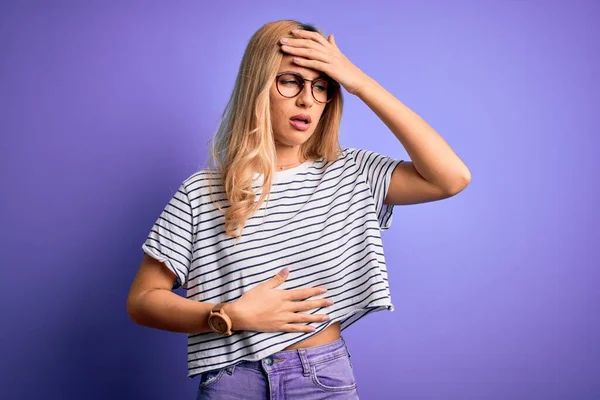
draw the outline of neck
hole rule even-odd
[[[282,168],[283,169],[292,167],[300,164],[305,161],[302,156],[300,150],[300,146],[286,145],[282,144],[277,141],[275,141],[277,156],[276,165],[278,169]]]

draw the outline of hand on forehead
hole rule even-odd
[[[299,73],[305,78],[309,79],[313,79],[319,76],[327,76],[321,71],[300,66],[299,66],[293,62],[293,56],[284,55],[282,60],[280,64],[279,72],[290,71]]]

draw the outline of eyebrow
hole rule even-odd
[[[286,71],[277,72],[279,73],[277,74],[284,73],[288,73],[300,75],[303,79],[305,77],[300,73],[299,72],[286,70]],[[314,80],[320,78],[325,78],[329,77],[325,74],[323,73],[312,79]]]

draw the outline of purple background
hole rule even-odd
[[[178,185],[207,160],[207,146],[229,95],[245,46],[255,30],[268,21],[289,18],[317,24],[328,34],[333,32],[343,54],[436,128],[472,171],[472,182],[464,192],[445,201],[396,207],[392,229],[383,234],[395,312],[374,313],[344,332],[353,357],[361,399],[600,399],[600,327],[597,223],[599,198],[598,122],[599,12],[593,1],[415,1],[398,2],[212,2],[210,10],[199,2],[4,1],[0,7],[0,111],[2,196],[0,242],[2,247],[0,399],[104,399],[108,398],[149,399],[194,398],[197,382],[186,378],[186,336],[134,325],[125,312],[126,295],[142,256],[141,245],[156,218]],[[402,159],[408,156],[396,138],[364,103],[347,93],[340,142]]]

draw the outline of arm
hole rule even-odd
[[[463,190],[468,184],[471,178],[470,171],[439,134],[417,114],[411,110],[375,81],[368,76],[364,75],[361,85],[355,94],[381,119],[397,138],[406,150],[411,160],[398,166],[394,172],[390,186],[390,195],[386,202],[390,204],[406,204],[436,200],[453,195]]]
[[[130,289],[127,301],[127,312],[132,320],[136,323],[145,326],[174,332],[189,333],[211,332],[208,323],[208,316],[215,303],[200,302],[182,297],[171,290],[176,279],[176,275],[162,263],[146,254],[145,253],[140,267]],[[232,320],[232,330],[239,330],[238,325],[240,318],[237,314],[233,302],[224,307],[225,311]]]

